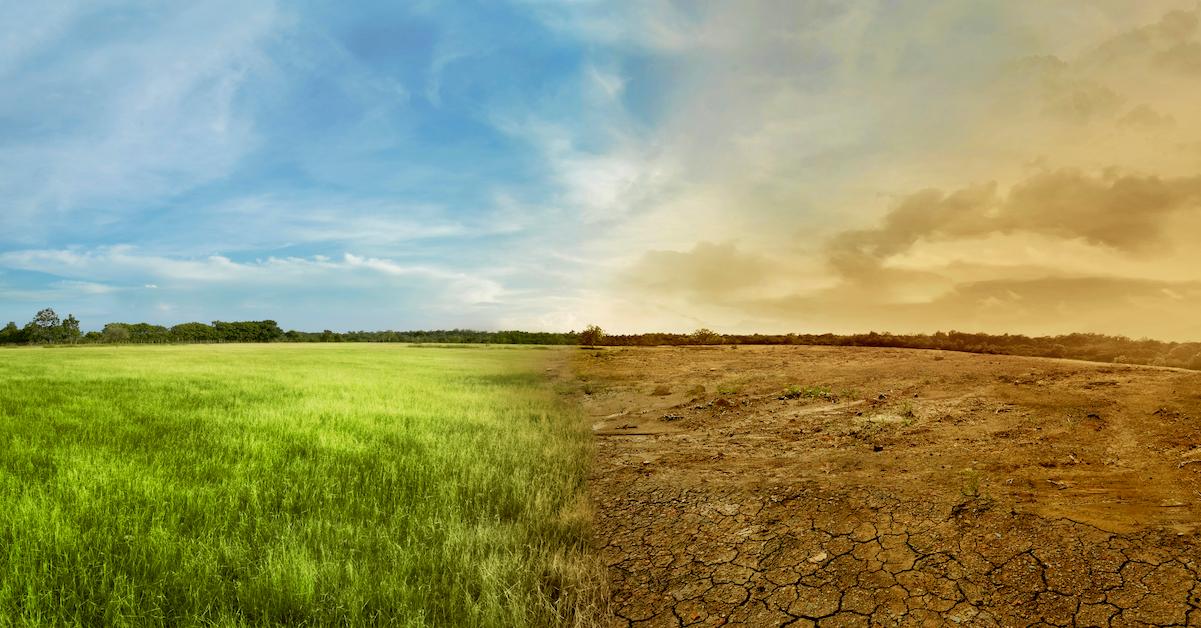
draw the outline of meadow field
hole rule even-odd
[[[455,625],[510,626],[586,623],[595,611],[598,570],[588,558],[589,510],[583,493],[590,456],[590,433],[573,407],[559,398],[543,372],[560,351],[531,348],[444,348],[403,345],[212,345],[0,349],[0,625]]]

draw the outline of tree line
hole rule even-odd
[[[968,333],[955,331],[920,334],[869,333],[844,335],[832,334],[720,334],[703,328],[690,334],[656,333],[621,335],[605,335],[597,328],[588,344],[618,346],[695,345],[796,345],[882,347],[941,350],[976,353],[1076,359],[1099,362],[1168,366],[1201,370],[1201,342],[1168,342],[1091,333],[1075,333],[1063,335],[1034,337],[1018,334],[1002,334]]]
[[[1092,361],[1178,367],[1201,370],[1201,342],[1180,343],[1088,333],[1035,337],[1017,334],[998,335],[955,331],[920,334],[865,333],[848,335],[826,334],[723,334],[702,328],[688,334],[674,333],[608,334],[593,324],[579,332],[482,331],[461,329],[410,331],[283,331],[274,320],[200,323],[192,322],[168,327],[146,323],[107,323],[102,330],[80,333],[80,323],[72,314],[61,320],[52,308],[40,310],[30,322],[21,328],[12,321],[0,331],[0,344],[98,344],[326,342],[460,343],[607,346],[721,345],[798,345],[883,347],[944,350],[977,353],[1079,359]]]
[[[72,315],[61,321],[53,309],[48,308],[39,312],[29,323],[20,328],[12,321],[0,331],[0,344],[25,344],[44,345],[67,344],[138,344],[314,342],[374,342],[575,345],[579,334],[550,332],[451,330],[400,331],[358,331],[338,332],[327,330],[321,332],[283,331],[274,320],[240,321],[187,322],[169,327],[142,322],[136,323],[115,322],[106,324],[101,331],[80,332],[79,321]]]
[[[108,323],[99,331],[81,333],[79,322],[72,314],[61,320],[53,309],[47,308],[38,312],[31,321],[22,327],[11,321],[0,330],[0,344],[22,344],[45,345],[68,344],[177,343],[230,342],[274,342],[282,339],[286,336],[276,323],[272,320],[231,322],[215,321],[210,324],[198,323],[185,323],[169,327],[144,323]]]
[[[18,327],[15,322],[10,322],[0,330],[0,344],[47,344],[70,343],[78,342],[81,337],[80,322],[71,314],[65,319],[61,319],[53,309],[47,308],[40,311],[24,327]]]

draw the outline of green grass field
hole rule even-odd
[[[510,348],[425,348],[401,345],[229,345],[0,350],[0,625],[350,625],[511,626],[586,623],[595,607],[600,573],[587,553],[588,517],[583,489],[590,448],[587,429],[571,407],[558,398],[542,372],[557,350]]]

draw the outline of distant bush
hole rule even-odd
[[[579,333],[579,343],[584,346],[591,347],[599,345],[605,336],[605,332],[598,326],[594,325],[588,325],[583,332]]]
[[[1197,370],[1201,370],[1201,352],[1199,352],[1187,363],[1186,368]]]
[[[823,386],[817,386],[799,387],[794,385],[787,388],[783,391],[779,398],[784,399],[810,398],[831,400],[836,397],[830,388]]]
[[[17,326],[15,322],[10,322],[0,330],[0,344],[19,344],[27,341],[23,330]]]

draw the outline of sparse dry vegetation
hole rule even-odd
[[[780,396],[781,399],[794,399],[803,398],[812,399],[835,400],[837,398],[828,386],[813,386],[799,387],[794,385],[786,388]]]

